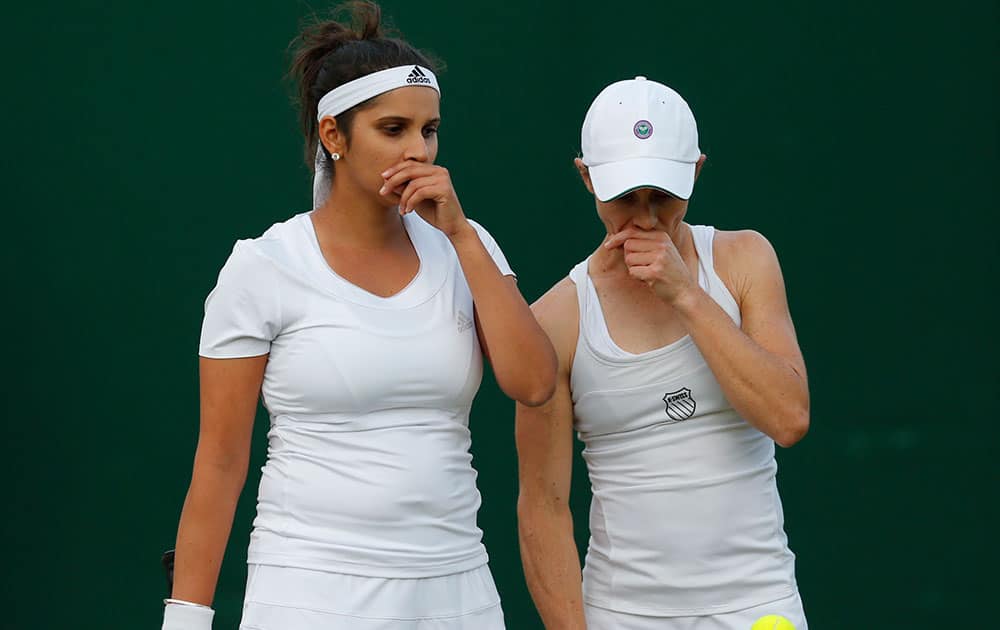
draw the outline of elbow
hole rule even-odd
[[[789,448],[803,439],[808,432],[810,424],[809,412],[808,408],[804,408],[791,413],[783,424],[781,429],[774,438],[775,442],[783,448]]]
[[[538,407],[548,403],[556,391],[557,379],[557,360],[553,350],[544,366],[535,370],[525,396],[515,398],[518,402],[528,407]]]
[[[518,386],[515,391],[509,391],[504,387],[506,393],[517,402],[527,407],[538,407],[548,403],[556,391],[556,369],[553,361],[553,365],[529,373],[529,378]]]
[[[543,405],[551,399],[555,391],[555,379],[553,378],[551,383],[543,383],[537,384],[531,388],[522,395],[516,397],[515,400],[519,403],[527,407],[538,407]]]
[[[196,454],[192,477],[192,484],[207,484],[213,487],[223,487],[236,488],[237,493],[241,491],[248,477],[249,463],[249,452],[215,452],[200,448]]]

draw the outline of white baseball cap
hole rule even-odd
[[[678,93],[663,84],[638,76],[634,79],[616,82],[603,89],[591,104],[583,123],[581,142],[583,163],[588,167],[596,197],[602,201],[609,201],[638,188],[657,188],[685,200],[691,197],[695,176],[695,166],[701,155],[695,118],[688,105]]]

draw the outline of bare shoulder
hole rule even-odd
[[[571,362],[578,335],[579,323],[579,309],[575,284],[567,275],[531,305],[532,312],[551,340],[559,358],[561,367]]]
[[[745,230],[716,230],[715,249],[718,256],[724,260],[735,259],[739,262],[749,262],[762,259],[776,258],[774,248],[765,236],[756,230],[747,229]]]
[[[713,249],[716,270],[740,303],[753,285],[765,282],[781,281],[781,273],[775,249],[764,235],[757,231],[748,229],[731,231],[725,230],[717,230]]]

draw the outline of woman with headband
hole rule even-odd
[[[754,231],[727,231],[685,223],[689,200],[703,163],[694,116],[681,96],[665,85],[639,77],[607,86],[592,103],[582,126],[582,158],[575,162],[607,233],[603,243],[532,307],[556,348],[559,364],[556,393],[543,407],[517,406],[517,440],[521,481],[518,508],[522,555],[529,588],[547,628],[602,630],[749,630],[761,616],[783,615],[799,630],[807,630],[776,484],[775,443],[788,448],[803,437],[809,425],[809,399],[805,367],[788,308],[781,271],[773,247]],[[568,503],[574,430],[579,433],[593,493],[590,515],[590,543],[581,573]]]
[[[259,392],[270,415],[269,445],[248,554],[249,571],[241,628],[260,630],[499,630],[505,625],[476,520],[480,499],[470,458],[469,410],[481,379],[483,354],[489,359],[503,392],[526,406],[544,403],[554,388],[556,356],[515,285],[513,274],[499,246],[482,227],[466,218],[446,170],[437,164],[440,88],[429,61],[409,44],[380,34],[380,9],[366,2],[354,8],[357,32],[332,21],[318,24],[301,34],[292,74],[298,79],[307,149],[317,160],[314,209],[271,227],[260,238],[238,241],[207,301],[200,346],[202,418],[193,476],[179,524],[172,596],[166,602],[164,630],[209,629],[213,614],[210,607],[237,500],[246,477],[252,422]]]

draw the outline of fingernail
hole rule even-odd
[[[386,192],[386,188],[384,185],[379,191],[380,194],[385,194]]]
[[[384,178],[386,178],[388,174],[391,171],[387,170],[383,172],[382,171],[381,176]]]

